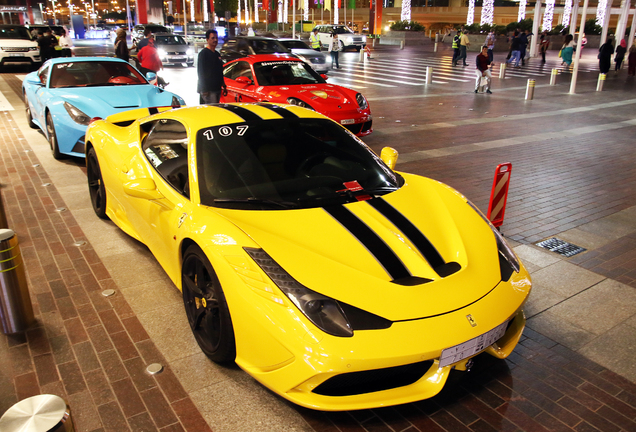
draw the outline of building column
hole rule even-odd
[[[531,40],[530,51],[530,57],[537,57],[537,52],[538,44],[537,44],[539,37],[538,33],[539,27],[539,22],[541,15],[541,0],[536,0],[534,12],[533,27],[532,31],[533,35]]]
[[[605,43],[607,39],[607,36],[608,32],[611,13],[611,9],[613,1],[614,0],[607,0],[607,6],[606,4],[604,23],[602,29],[601,39],[600,43],[601,45]]]
[[[624,37],[629,13],[631,0],[621,0],[624,2],[621,6],[621,12],[617,26],[616,33],[616,40],[617,38],[616,47]]]
[[[571,17],[570,20],[570,34],[574,36],[575,35],[578,17],[579,4],[579,0],[574,0]]]

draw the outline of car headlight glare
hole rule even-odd
[[[316,292],[300,284],[262,249],[244,247],[244,249],[248,254],[276,285],[313,324],[323,331],[334,336],[345,337],[353,337],[353,330],[382,329],[389,328],[392,322],[383,318]]]
[[[79,124],[83,125],[87,125],[90,123],[91,117],[90,117],[80,110],[68,102],[64,102],[64,106],[72,120]]]
[[[500,267],[501,267],[502,280],[507,281],[512,274],[512,271],[519,273],[520,269],[520,264],[514,252],[507,243],[502,235],[473,203],[469,201],[466,202],[475,210],[490,227],[495,237],[499,254]]]
[[[187,55],[189,56],[193,56],[194,54],[194,52],[192,48],[188,48],[186,52]]]
[[[296,105],[301,107],[306,108],[313,110],[314,110],[314,108],[305,102],[301,100],[296,98],[291,97],[287,99],[287,103],[292,105]]]
[[[365,109],[368,107],[368,103],[366,99],[361,93],[357,93],[356,96],[356,100],[360,108]]]
[[[29,51],[38,51],[39,49],[39,47],[37,46],[33,47],[29,47]]]
[[[161,48],[157,50],[158,55],[161,57],[165,57],[167,54],[167,53],[163,48],[162,50]]]

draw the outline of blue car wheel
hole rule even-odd
[[[46,118],[46,126],[47,134],[50,145],[53,155],[53,157],[57,160],[63,159],[63,155],[60,153],[56,135],[55,133],[55,129],[51,114],[48,112]]]

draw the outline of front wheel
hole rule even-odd
[[[106,212],[106,193],[98,160],[94,149],[92,146],[88,152],[86,159],[87,176],[90,196],[93,209],[97,216],[102,219],[108,219]]]
[[[215,272],[203,251],[196,245],[191,245],[186,251],[183,259],[182,272],[182,292],[185,309],[191,329],[196,340],[203,352],[213,361],[219,363],[229,363],[235,361],[236,351],[234,335],[231,318],[222,287]]]
[[[38,127],[33,121],[32,115],[29,103],[25,93],[24,98],[24,99],[26,107],[26,115],[29,127],[33,129],[37,129]]]
[[[58,160],[63,159],[63,155],[61,153],[59,149],[58,143],[55,131],[55,128],[51,114],[48,112],[46,116],[46,129],[48,138],[54,159]]]

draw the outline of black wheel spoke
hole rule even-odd
[[[184,276],[183,281],[186,283],[186,287],[194,294],[199,297],[203,297],[204,295],[203,293],[190,277],[191,276],[185,275]]]

